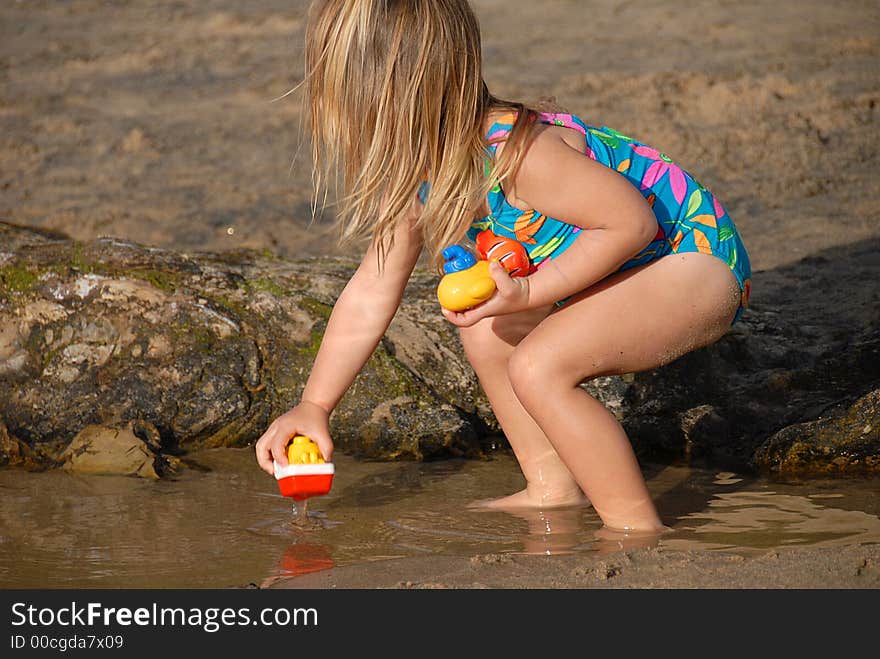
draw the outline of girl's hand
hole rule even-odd
[[[303,400],[299,405],[275,419],[257,442],[255,448],[257,461],[260,467],[270,475],[274,475],[273,460],[285,467],[288,463],[286,447],[291,438],[296,435],[306,435],[317,444],[325,461],[330,462],[334,449],[329,430],[329,413],[319,405]]]
[[[519,312],[529,308],[529,283],[527,277],[511,278],[503,266],[494,261],[489,264],[489,272],[496,284],[496,293],[485,302],[472,308],[459,313],[442,307],[442,314],[453,324],[459,327],[470,327],[484,318],[509,314]]]

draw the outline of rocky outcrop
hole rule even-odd
[[[136,460],[93,469],[159,477],[176,463],[173,457],[195,447],[244,446],[256,440],[272,419],[298,401],[335,300],[356,265],[343,259],[282,260],[263,253],[182,254],[107,238],[87,244],[0,223],[0,422],[0,462],[5,464],[82,466],[111,445]],[[721,341],[655,371],[599,380],[586,386],[623,421],[641,458],[653,460],[680,459],[787,474],[842,474],[880,471],[880,436],[876,394],[880,380],[880,306],[874,282],[880,281],[880,244],[834,249],[778,270],[755,273],[752,307]],[[498,428],[452,327],[439,315],[434,293],[437,277],[417,270],[391,328],[331,419],[338,449],[372,459],[410,459],[483,455],[489,433]]]
[[[45,456],[40,456],[26,444],[10,433],[4,424],[0,420],[0,466],[18,466],[33,469],[39,468],[45,461]]]
[[[655,371],[636,374],[622,401],[624,424],[642,455],[667,455],[788,475],[880,472],[880,442],[874,430],[863,432],[864,427],[876,428],[880,421],[873,395],[880,381],[880,240],[830,249],[777,270],[754,273],[752,306],[722,340]]]
[[[241,446],[256,440],[273,418],[297,402],[335,300],[355,266],[338,258],[291,263],[253,252],[217,255],[185,255],[110,239],[84,244],[7,225],[0,225],[0,416],[13,436],[45,464],[59,459],[77,432],[92,424],[120,428],[133,419],[156,427],[160,452],[171,454],[196,447]],[[413,278],[409,297],[384,340],[334,415],[333,428],[338,448],[366,457],[425,459],[442,455],[478,455],[487,428],[488,406],[458,346],[456,335],[437,311],[429,293],[435,279],[424,273]]]
[[[819,419],[789,426],[775,434],[760,447],[755,455],[755,461],[771,472],[805,475],[829,476],[845,474],[880,473],[880,389],[876,389],[855,402]]]

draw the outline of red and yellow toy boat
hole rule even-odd
[[[296,435],[287,446],[288,466],[281,467],[276,460],[274,464],[274,473],[282,495],[301,501],[314,496],[325,495],[330,491],[335,471],[333,463],[326,463],[316,444],[308,437],[301,435]]]

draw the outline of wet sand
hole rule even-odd
[[[71,3],[37,2],[4,3],[0,10],[0,217],[10,222],[64,232],[81,241],[107,235],[187,251],[256,248],[287,258],[338,252],[326,221],[310,227],[308,147],[301,148],[299,93],[272,102],[300,81],[304,0],[186,3],[169,0],[120,4],[80,0]],[[547,0],[541,3],[473,0],[483,25],[487,80],[496,94],[529,100],[549,95],[591,124],[612,126],[667,153],[722,199],[741,230],[756,272],[753,304],[762,304],[761,273],[819,252],[880,237],[880,184],[874,172],[880,157],[878,70],[880,66],[880,5],[867,1],[781,3],[696,1],[690,3]],[[285,581],[269,580],[256,585],[335,587],[447,586],[452,587],[878,587],[879,547],[866,545],[772,549],[758,555],[699,548],[636,549],[600,555],[521,556],[499,551],[423,552],[377,563],[345,565]],[[218,550],[200,582],[235,586],[236,579],[221,580],[231,561]],[[251,549],[257,578],[278,574],[266,565],[277,559],[278,547],[259,559],[258,542]],[[145,569],[136,580],[122,574],[116,584],[155,584],[155,573]],[[170,533],[178,532],[188,511],[179,508],[166,523]],[[33,574],[50,576],[65,565],[39,564]],[[52,532],[35,518],[32,538]],[[374,496],[401,496],[400,482]],[[193,551],[207,551],[207,535],[193,542]],[[76,498],[58,504],[76,511]],[[822,267],[848,268],[843,259]],[[154,538],[145,528],[141,544]]]
[[[874,546],[837,549],[793,549],[775,550],[757,558],[746,558],[741,555],[698,551],[671,551],[658,548],[623,550],[607,556],[590,555],[528,556],[489,554],[468,558],[439,556],[430,561],[413,558],[319,572],[279,582],[276,587],[312,589],[316,588],[363,589],[367,588],[434,589],[486,588],[497,589],[649,589],[664,588],[689,589],[880,589],[880,547]]]

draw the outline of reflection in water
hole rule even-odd
[[[476,498],[493,498],[524,487],[515,459],[501,453],[489,461],[454,460],[419,464],[369,463],[338,455],[333,489],[327,496],[310,499],[306,517],[297,519],[290,500],[279,495],[276,483],[256,466],[251,449],[216,449],[193,456],[206,470],[184,472],[174,480],[151,482],[128,478],[75,476],[62,472],[30,473],[0,468],[0,587],[7,588],[174,588],[209,588],[274,583],[277,579],[330,568],[393,558],[438,555],[470,556],[492,553],[559,554],[577,552],[610,552],[655,546],[679,549],[717,549],[745,552],[792,545],[847,545],[880,541],[878,480],[812,481],[807,484],[779,484],[728,472],[717,473],[669,466],[648,470],[648,485],[671,532],[656,538],[609,532],[590,506],[514,513],[466,508]]]
[[[847,510],[821,505],[814,500],[819,498],[768,491],[745,490],[737,492],[719,493],[709,503],[707,509],[686,515],[677,530],[689,532],[686,538],[671,540],[664,543],[672,548],[705,549],[767,548],[794,545],[821,546],[880,542],[880,517],[857,510]],[[827,494],[820,500],[829,500]]]
[[[556,508],[545,510],[534,510],[524,509],[508,510],[507,513],[525,521],[527,525],[527,532],[521,536],[522,549],[517,553],[537,555],[551,555],[568,554],[583,549],[583,540],[582,536],[585,525],[584,515],[587,508],[583,506],[566,508]]]
[[[589,549],[589,529],[595,526],[595,514],[586,506],[543,510],[518,509],[505,511],[495,509],[473,508],[457,511],[453,514],[441,514],[430,511],[420,511],[415,515],[387,521],[384,538],[398,547],[414,548],[427,552],[436,552],[441,545],[445,551],[458,549],[465,553],[505,552],[531,554],[556,555]]]
[[[289,546],[282,556],[278,572],[282,576],[294,576],[332,568],[335,564],[330,554],[329,548],[323,545],[312,543],[296,543]]]
[[[527,532],[519,534],[518,540],[521,544],[521,549],[514,552],[530,555],[558,555],[575,553],[581,551],[594,551],[603,555],[620,551],[639,549],[646,549],[658,546],[663,533],[642,533],[616,530],[603,526],[591,508],[581,506],[565,508],[554,508],[545,510],[515,509],[506,510],[507,514],[525,521],[527,526]]]
[[[307,542],[291,544],[281,556],[277,570],[260,584],[262,588],[268,588],[279,580],[330,569],[336,566],[329,547],[321,544]]]

